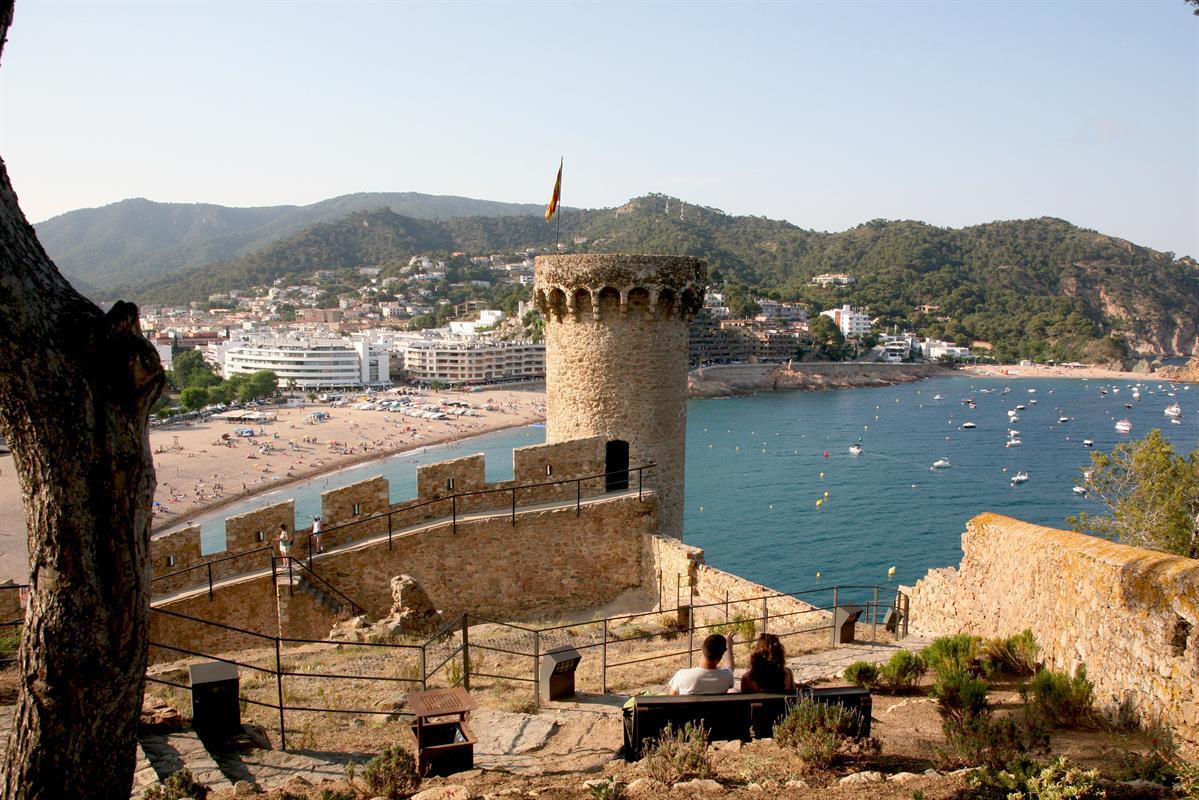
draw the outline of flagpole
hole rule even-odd
[[[560,226],[562,214],[561,206],[560,185],[559,186],[559,192],[557,214],[555,248],[555,254],[559,253]],[[560,167],[559,176],[561,176],[562,168],[564,164],[564,157],[560,156]]]

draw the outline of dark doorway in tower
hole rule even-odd
[[[629,484],[629,445],[627,441],[621,440],[611,440],[606,443],[606,471],[605,491],[609,492],[627,489]]]

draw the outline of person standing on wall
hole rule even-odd
[[[323,552],[322,539],[321,535],[322,527],[322,522],[320,516],[314,516],[312,526],[312,546],[318,554]]]
[[[293,540],[292,535],[289,531],[286,523],[281,523],[279,527],[279,532],[277,538],[280,554],[283,557],[290,557]]]

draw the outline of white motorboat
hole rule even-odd
[[[962,429],[973,429],[977,427],[975,423],[971,421],[967,421],[962,424]]]
[[[933,462],[931,469],[942,469],[949,468],[953,466],[951,462],[946,458],[941,458]]]
[[[1008,418],[1010,423],[1014,423],[1019,422],[1019,416],[1014,412],[1009,412]]]
[[[933,400],[943,400],[944,398],[941,394],[936,394],[933,398]]]
[[[1034,398],[1029,400],[1029,405],[1034,405],[1038,403],[1037,399]]]
[[[1093,447],[1094,443],[1093,440],[1089,439],[1084,439],[1083,442],[1084,447],[1088,448]]]
[[[1115,423],[1115,429],[1122,433],[1129,433],[1132,429],[1132,424],[1130,420],[1126,419],[1122,419]]]
[[[1022,440],[1018,438],[1012,438],[1007,441],[1005,446],[1008,448],[1022,446]]]
[[[1022,411],[1026,409],[1026,406],[1022,404],[1019,404],[1014,408],[1018,411]]]
[[[849,453],[852,455],[860,455],[863,451],[863,446],[859,443],[855,442],[849,446]]]
[[[1175,417],[1170,419],[1171,424],[1177,425],[1181,425],[1181,419],[1177,417]]]
[[[1181,408],[1178,403],[1174,403],[1165,408],[1163,412],[1166,416],[1176,418],[1181,417]]]
[[[1072,489],[1074,494],[1082,496],[1086,494],[1087,492],[1086,488],[1081,486],[1076,485]]]
[[[1011,479],[1011,483],[1014,485],[1023,483],[1029,481],[1029,475],[1022,471],[1018,471]]]
[[[1020,435],[1020,431],[1016,429],[1008,429],[1008,434],[1009,438],[1014,438]]]
[[[1060,416],[1058,420],[1059,423],[1062,424],[1068,423],[1070,420],[1070,418],[1066,416]]]
[[[1034,388],[1029,388],[1028,391],[1029,394],[1035,394],[1037,390]]]

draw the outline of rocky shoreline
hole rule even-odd
[[[879,387],[922,380],[927,378],[952,374],[954,368],[931,364],[904,364],[822,362],[817,363],[717,365],[698,368],[689,372],[688,385],[689,397],[720,397],[746,395],[766,391],[806,391],[866,387]]]

